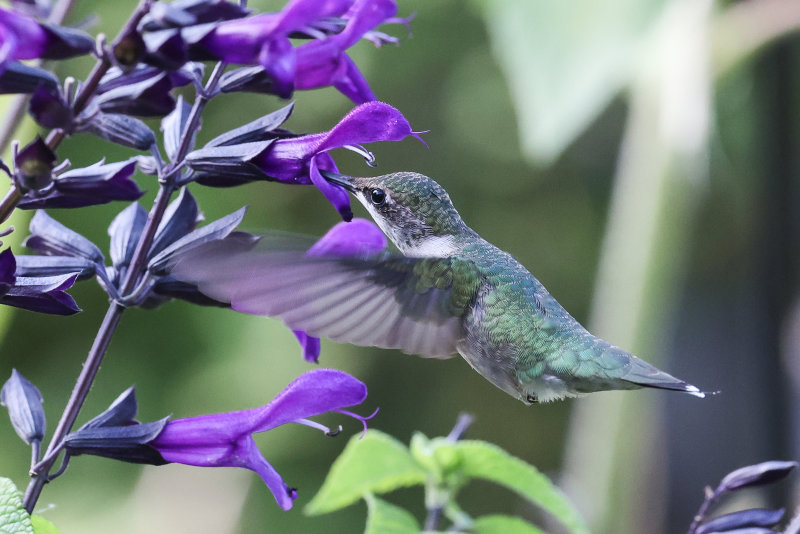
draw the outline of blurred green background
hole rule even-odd
[[[798,459],[797,403],[800,398],[800,317],[797,310],[800,225],[800,132],[800,40],[790,35],[800,24],[800,3],[781,0],[712,3],[704,0],[501,0],[486,2],[401,0],[399,15],[417,15],[399,47],[358,44],[351,53],[379,97],[397,107],[424,136],[429,148],[413,140],[371,146],[380,166],[373,171],[352,153],[334,154],[342,172],[358,175],[411,169],[435,177],[448,191],[466,222],[491,242],[517,256],[576,318],[600,335],[706,390],[721,392],[705,400],[659,391],[609,392],[555,404],[526,407],[490,385],[460,360],[426,360],[396,352],[323,343],[321,364],[346,370],[367,383],[371,394],[360,412],[381,411],[370,424],[406,442],[417,429],[430,436],[447,434],[461,410],[476,415],[467,437],[492,441],[551,475],[570,494],[597,533],[683,533],[702,499],[704,487],[738,466],[770,459]],[[228,532],[357,532],[364,528],[365,506],[310,519],[301,513],[345,443],[301,426],[273,430],[257,439],[266,457],[301,495],[292,511],[282,512],[260,480],[252,472],[172,466],[143,468],[96,458],[74,458],[67,475],[45,488],[38,509],[65,533]],[[155,311],[129,310],[122,320],[80,421],[99,412],[130,384],[136,384],[142,421],[232,410],[264,404],[301,372],[309,370],[290,331],[277,321],[171,302]],[[90,281],[71,291],[85,312],[67,319],[1,310],[0,371],[17,368],[43,391],[48,419],[54,426],[107,306],[104,294]],[[256,183],[230,190],[192,189],[209,221],[249,203],[246,229],[280,229],[320,235],[339,219],[315,188]],[[217,97],[207,108],[199,143],[284,105],[277,97],[237,95]],[[300,133],[330,129],[353,105],[333,89],[296,94],[296,109],[287,127]],[[503,511],[536,519],[536,513],[511,493],[487,484],[466,487],[459,502],[471,515]],[[77,210],[53,210],[50,214],[106,248],[106,227],[122,204]],[[83,134],[64,142],[58,154],[77,166],[129,157],[130,152]],[[6,422],[0,425],[0,472],[26,487],[29,453]],[[100,31],[114,35],[134,3],[79,0],[72,21],[96,12]],[[798,499],[785,482],[774,494],[744,493],[749,504],[794,505]],[[423,517],[422,490],[407,490],[388,497]],[[80,60],[65,64],[71,75],[85,76],[92,62]],[[150,177],[139,177],[148,208],[157,187]],[[278,2],[250,2],[258,10],[278,9]],[[346,436],[360,430],[354,422],[344,422]]]

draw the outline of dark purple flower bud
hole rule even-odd
[[[162,73],[156,75],[140,81],[118,86],[99,95],[95,98],[94,102],[104,113],[118,113],[142,116],[164,116],[174,109],[175,101],[170,93],[173,87],[172,81],[167,73]]]
[[[94,41],[89,35],[77,30],[41,23],[30,17],[10,10],[0,8],[0,68],[0,72],[9,61],[40,58],[47,59],[62,59],[88,53],[94,49]]]
[[[187,188],[182,188],[178,198],[170,203],[156,232],[150,251],[150,255],[154,256],[179,239],[192,231],[203,218],[200,212],[196,201]]]
[[[160,275],[165,273],[168,265],[176,258],[201,245],[228,237],[241,222],[247,209],[244,207],[200,228],[180,237],[172,242],[162,250],[152,256],[148,264],[148,269],[154,274]],[[235,232],[236,241],[243,244],[254,243],[259,238],[243,232]]]
[[[39,196],[27,195],[17,206],[22,209],[49,208],[70,208],[101,204],[117,200],[131,201],[140,198],[144,192],[139,189],[137,184],[131,178],[136,168],[136,161],[126,161],[108,164],[101,161],[86,168],[74,169],[61,174],[55,178],[54,185],[46,194]]]
[[[29,225],[30,235],[23,244],[41,254],[60,256],[71,256],[84,258],[99,266],[99,268],[104,269],[104,257],[100,249],[89,240],[58,222],[43,211],[36,211]]]
[[[66,130],[70,128],[73,117],[72,108],[57,88],[54,89],[49,87],[41,86],[33,93],[30,103],[29,112],[36,122],[42,126],[52,129],[59,128]]]
[[[328,255],[341,256],[361,256],[374,254],[383,251],[388,245],[387,239],[381,230],[371,221],[357,217],[349,223],[341,222],[335,225],[308,250],[307,254],[311,256],[324,256]],[[314,363],[318,363],[320,348],[320,340],[301,330],[293,330],[303,351],[304,360]]]
[[[188,61],[189,56],[187,46],[183,38],[179,29],[166,29],[144,34],[144,43],[147,53],[145,60],[148,64],[153,65],[170,70],[174,70],[179,68]]]
[[[183,135],[192,107],[184,100],[182,96],[178,96],[175,109],[164,118],[161,123],[161,129],[164,133],[163,137],[165,152],[172,162],[178,154],[178,150],[182,143]],[[200,128],[198,127],[189,132],[191,139],[189,146],[194,147],[197,132]]]
[[[218,301],[200,292],[196,284],[187,283],[168,275],[158,278],[152,289],[153,294],[145,301],[140,306],[144,308],[154,308],[166,301],[173,299],[180,299],[197,305],[226,308],[230,308],[230,303]]]
[[[756,527],[768,527],[773,526],[781,521],[785,513],[784,509],[777,510],[759,509],[749,509],[720,516],[706,522],[696,530],[696,534],[710,534],[720,532],[738,531],[738,529],[742,529]]]
[[[0,253],[0,296],[4,295],[13,285],[15,280],[16,264],[15,258],[10,249],[7,249]]]
[[[27,94],[35,92],[39,88],[43,87],[54,91],[58,88],[58,79],[51,73],[44,69],[28,66],[18,62],[8,62],[0,75],[0,94],[14,94],[23,93]]]
[[[261,66],[252,66],[235,69],[224,73],[219,84],[220,91],[224,93],[239,92],[249,92],[265,94],[273,94],[275,90],[273,80]]]
[[[159,451],[166,461],[204,467],[243,467],[254,471],[259,474],[273,494],[279,506],[285,510],[291,509],[298,492],[285,484],[278,472],[269,464],[257,448],[252,434],[269,430],[290,422],[300,423],[319,428],[326,428],[305,419],[326,412],[337,412],[357,418],[366,426],[366,419],[343,409],[362,403],[367,395],[366,385],[344,372],[328,369],[319,369],[305,373],[295,380],[267,405],[259,408],[169,421],[159,436],[149,444]]]
[[[88,259],[79,257],[69,256],[49,256],[19,255],[15,257],[16,261],[16,273],[18,276],[33,277],[38,277],[57,276],[71,274],[77,274],[77,280],[84,280],[93,277],[96,272],[96,265]]]
[[[225,0],[178,0],[170,3],[160,2],[154,3],[150,11],[143,21],[142,26],[145,31],[152,31],[165,28],[175,28],[234,19],[246,16],[250,12],[238,3]]]
[[[410,135],[420,139],[400,112],[387,104],[375,101],[358,106],[349,113],[330,131],[316,134],[229,146],[204,147],[187,155],[187,164],[198,172],[195,180],[203,185],[220,186],[236,185],[253,180],[277,181],[288,184],[315,185],[336,208],[345,220],[352,218],[348,194],[342,187],[331,184],[320,175],[321,170],[338,172],[335,162],[327,152],[336,148],[353,148],[362,143],[381,141],[399,141]]]
[[[278,128],[289,119],[293,110],[294,104],[290,104],[282,108],[245,125],[218,136],[207,143],[206,147],[221,146],[228,146],[260,141],[267,140],[279,137],[297,137],[293,134],[290,134],[284,130]]]
[[[42,405],[43,399],[38,389],[14,368],[11,375],[0,391],[0,404],[8,409],[12,425],[18,436],[28,444],[43,439],[46,426],[45,415]]]
[[[14,287],[10,288],[0,299],[0,303],[37,312],[61,315],[71,315],[81,311],[72,297],[66,293],[66,289],[70,288],[79,276],[75,273],[57,276],[41,277],[31,277],[17,276]]]
[[[142,424],[135,420],[138,407],[135,396],[135,389],[131,387],[120,395],[109,408],[66,437],[65,446],[68,454],[72,456],[87,454],[111,458],[134,463],[142,463],[154,465],[162,465],[166,462],[157,451],[146,444],[161,432],[168,419]]]
[[[36,140],[29,144],[15,155],[15,168],[14,179],[20,191],[37,191],[44,190],[52,184],[53,177],[52,172],[57,157],[42,138],[37,136]]]
[[[144,151],[149,151],[156,141],[155,135],[145,123],[140,120],[130,116],[122,114],[102,113],[95,108],[90,112],[81,114],[76,123],[76,131],[91,133],[111,142]]]
[[[133,70],[124,71],[117,67],[112,67],[102,78],[97,90],[98,95],[116,89],[156,78],[164,74],[163,70],[155,67],[143,65],[137,65]],[[197,78],[199,74],[195,71],[198,66],[201,70],[199,76],[202,77],[202,64],[190,63],[177,70],[166,73],[173,88],[187,85]]]
[[[116,41],[112,48],[111,52],[118,65],[125,67],[133,67],[138,63],[144,55],[146,51],[145,43],[140,33],[135,29],[130,29],[126,34]]]
[[[115,217],[107,229],[110,237],[110,247],[109,251],[114,271],[113,285],[118,286],[124,278],[147,219],[147,211],[138,203],[132,203]]]
[[[768,484],[782,479],[798,466],[798,462],[792,461],[769,461],[745,467],[736,470],[730,473],[723,478],[719,486],[718,491],[731,491],[754,486]]]

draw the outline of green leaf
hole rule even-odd
[[[22,500],[21,494],[11,480],[0,476],[0,534],[34,534],[30,516],[24,508]]]
[[[57,527],[50,521],[41,516],[36,515],[32,515],[31,517],[33,528],[35,534],[59,534]]]
[[[415,517],[403,508],[387,502],[376,497],[369,492],[363,496],[367,503],[368,509],[368,514],[365,534],[418,534],[420,531],[420,527]]]
[[[573,505],[557,487],[534,467],[512,456],[495,445],[480,441],[458,441],[455,445],[461,456],[460,471],[467,476],[488,480],[504,486],[520,494],[547,511],[568,527],[573,534],[590,534],[584,521]]]
[[[474,520],[472,533],[477,534],[546,534],[546,532],[517,517],[501,515],[487,515]]]
[[[329,473],[319,491],[304,509],[308,515],[316,515],[330,512],[347,506],[355,502],[368,493],[385,493],[399,488],[425,483],[427,473],[414,461],[405,445],[388,435],[376,430],[369,430],[364,438],[353,437],[340,455],[333,464]]]
[[[569,0],[494,0],[490,2],[480,2],[484,12],[492,50],[505,74],[517,114],[523,152],[537,163],[549,163],[556,159],[566,147],[578,137],[629,81],[637,64],[642,45],[660,10],[663,0]]]

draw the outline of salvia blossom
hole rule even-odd
[[[329,151],[338,148],[347,148],[362,153],[372,164],[372,155],[358,144],[380,141],[399,141],[409,136],[421,139],[398,110],[385,103],[374,101],[356,107],[328,132],[254,142],[216,146],[214,141],[187,156],[187,164],[199,172],[195,178],[198,183],[214,186],[236,185],[253,180],[266,180],[292,184],[315,185],[339,212],[344,220],[351,220],[352,214],[348,193],[344,189],[325,180],[320,173],[321,170],[339,172]]]
[[[367,395],[367,388],[363,383],[344,372],[330,369],[318,369],[303,374],[292,382],[267,405],[254,409],[180,419],[169,421],[161,432],[149,445],[157,450],[166,461],[204,467],[239,467],[252,470],[260,476],[273,494],[279,506],[285,510],[290,509],[298,491],[287,486],[278,472],[267,461],[258,449],[252,434],[267,431],[290,422],[302,424],[325,430],[329,434],[336,434],[329,429],[306,419],[327,412],[336,412],[356,418],[363,423],[365,430],[367,417],[359,416],[344,409],[362,403]]]
[[[307,254],[313,256],[362,256],[377,253],[385,249],[388,243],[384,234],[373,222],[366,219],[356,218],[349,223],[341,222],[335,225],[308,250]],[[317,363],[319,358],[320,348],[320,340],[301,330],[292,330],[303,350],[303,356],[307,361]]]
[[[74,284],[79,274],[74,272],[50,276],[19,276],[15,274],[17,269],[16,259],[9,248],[0,253],[0,304],[8,305],[43,313],[62,315],[70,315],[80,311],[73,298],[65,291]]]
[[[38,22],[33,18],[11,10],[0,8],[0,73],[4,68],[6,63],[13,60],[42,58],[47,59],[62,59],[90,53],[94,46],[94,40],[86,33],[72,29]]]
[[[289,98],[295,89],[311,89],[334,86],[357,104],[376,99],[365,80],[345,51],[375,27],[385,22],[397,22],[393,17],[397,8],[393,0],[296,0],[288,3],[280,13],[268,13],[221,23],[212,28],[196,28],[192,33],[184,32],[188,39],[195,39],[194,50],[228,62],[249,65],[261,65],[271,82],[261,88],[284,98]],[[330,17],[338,17],[345,23],[338,33],[328,35],[314,27]],[[319,36],[311,42],[293,48],[288,38],[298,33]]]
[[[55,176],[50,187],[43,191],[30,191],[17,206],[21,209],[52,208],[70,208],[102,204],[117,200],[136,200],[145,193],[139,189],[135,181],[131,178],[136,168],[135,161],[126,161],[108,164],[101,161],[90,166],[65,172]]]

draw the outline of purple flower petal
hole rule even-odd
[[[333,227],[308,250],[307,254],[312,256],[335,255],[339,256],[360,255],[367,255],[379,252],[385,249],[388,245],[387,239],[381,230],[371,221],[361,218],[357,218],[348,223],[340,222]],[[303,350],[303,356],[305,360],[314,363],[318,363],[320,350],[320,339],[312,336],[301,330],[292,330]]]
[[[389,245],[386,237],[376,224],[369,220],[361,218],[357,218],[348,223],[342,222],[335,225],[309,249],[307,254],[313,256],[334,255],[338,256],[367,255],[381,252]]]
[[[349,206],[349,198],[345,190],[328,182],[319,174],[320,170],[338,171],[334,161],[326,152],[337,148],[379,141],[399,141],[410,135],[422,140],[416,132],[412,131],[409,123],[398,110],[387,104],[377,101],[373,101],[358,106],[351,111],[332,129],[328,132],[276,140],[250,160],[268,175],[283,183],[304,184],[313,183],[347,220],[353,216]]]
[[[7,249],[0,253],[0,295],[4,294],[6,290],[14,284],[16,267],[16,262],[11,249]]]
[[[261,454],[252,438],[253,433],[266,431],[286,423],[300,420],[329,411],[340,411],[344,408],[361,403],[367,397],[366,385],[344,372],[328,369],[318,369],[301,375],[286,387],[275,399],[265,406],[249,410],[200,416],[169,421],[163,431],[150,443],[167,461],[206,467],[241,467],[253,470],[261,476],[283,509],[288,510],[296,496],[296,492],[287,486],[280,476]]]
[[[310,363],[319,363],[319,356],[321,347],[319,338],[308,335],[304,330],[292,330],[302,348],[303,358]]]
[[[4,296],[0,297],[0,303],[33,311],[59,315],[71,315],[81,311],[74,300],[65,290],[72,286],[78,277],[78,272],[59,276],[45,277],[17,277],[14,286],[10,288]]]

